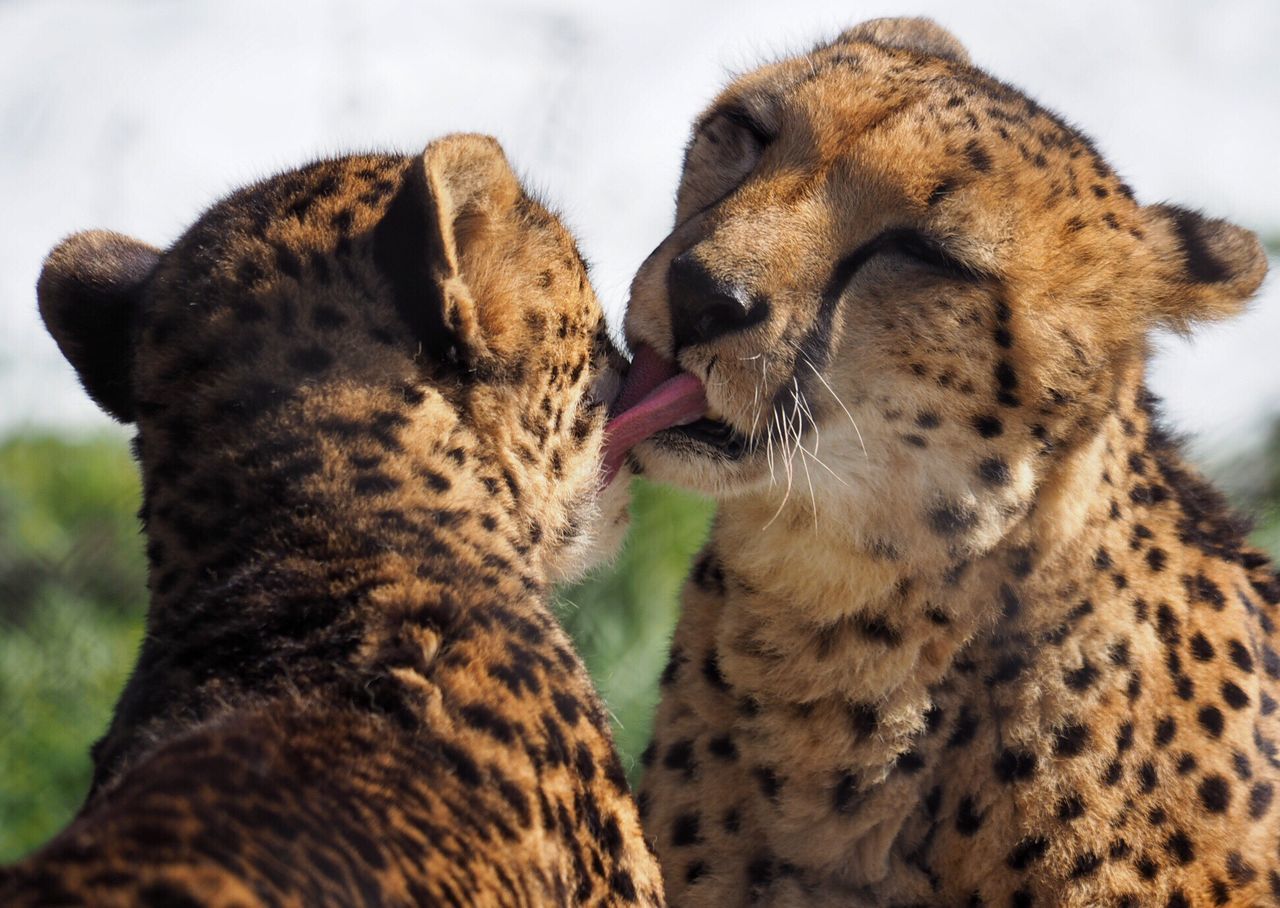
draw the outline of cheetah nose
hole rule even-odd
[[[768,313],[767,301],[754,298],[742,287],[714,277],[690,249],[672,260],[668,274],[668,294],[675,352],[689,346],[708,343],[730,333],[748,328],[764,320]]]

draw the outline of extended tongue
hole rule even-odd
[[[613,415],[606,428],[604,467],[606,485],[617,474],[628,451],[641,441],[664,429],[694,421],[706,413],[707,403],[702,383],[691,374],[680,372],[678,366],[663,359],[649,347],[640,344],[613,410]]]

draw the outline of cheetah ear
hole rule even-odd
[[[457,133],[435,141],[409,166],[402,186],[374,234],[374,258],[394,289],[396,307],[428,354],[438,361],[473,364],[485,355],[486,346],[473,297],[461,265],[461,250],[481,232],[487,220],[507,214],[523,193],[499,143],[489,136]]]
[[[840,35],[836,42],[858,42],[869,43],[887,48],[905,50],[966,64],[970,62],[968,52],[956,38],[931,19],[922,17],[912,18],[884,18],[869,20],[847,30]]]
[[[1159,204],[1143,208],[1148,247],[1152,252],[1158,288],[1154,296],[1155,316],[1169,327],[1184,331],[1195,321],[1222,319],[1238,314],[1260,285],[1269,267],[1265,253],[1254,233],[1223,220],[1211,218],[1190,210],[1172,205]]]
[[[75,369],[86,392],[107,413],[123,423],[135,419],[132,395],[132,330],[142,293],[159,259],[160,250],[118,233],[98,230],[74,234],[56,246],[45,260],[37,285],[39,309],[46,326],[66,358]]]

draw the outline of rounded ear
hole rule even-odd
[[[40,313],[49,332],[76,371],[88,395],[111,416],[125,423],[135,419],[131,378],[133,356],[132,329],[143,290],[160,257],[160,250],[121,234],[100,230],[77,233],[57,245],[46,259],[36,287]]]
[[[477,317],[475,302],[460,264],[460,250],[484,219],[506,215],[522,196],[522,189],[497,140],[485,135],[455,134],[431,143],[420,157],[411,163],[398,193],[374,233],[374,260],[392,285],[397,309],[430,356],[445,362],[472,362],[486,347]]]
[[[869,20],[851,28],[842,33],[837,40],[841,42],[864,42],[891,49],[907,50],[968,65],[970,60],[967,50],[954,36],[931,19],[922,17],[909,18],[884,18]]]
[[[1234,224],[1173,205],[1159,204],[1143,208],[1147,245],[1154,255],[1157,286],[1152,302],[1156,317],[1172,328],[1185,331],[1195,321],[1220,319],[1238,314],[1260,285],[1268,270],[1266,255],[1255,234]]]

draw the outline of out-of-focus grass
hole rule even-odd
[[[631,532],[619,559],[612,567],[561,593],[560,618],[574,638],[599,689],[614,716],[616,740],[627,768],[634,771],[635,761],[647,743],[657,692],[657,679],[666,658],[667,644],[677,616],[679,590],[689,569],[690,559],[705,539],[714,508],[710,501],[636,480],[634,487]]]
[[[19,437],[0,444],[0,863],[18,856],[50,837],[73,815],[88,785],[88,748],[109,722],[111,709],[136,655],[145,605],[143,543],[137,529],[138,483],[122,437],[73,442],[44,437]],[[636,483],[631,537],[613,568],[562,592],[558,613],[575,638],[617,722],[617,739],[625,764],[632,769],[647,740],[659,676],[677,609],[678,592],[692,555],[705,536],[713,508],[706,501],[640,482]],[[1280,555],[1280,426],[1264,453],[1252,455],[1247,486],[1235,490],[1240,501],[1261,518],[1255,541]]]
[[[135,658],[145,605],[143,543],[137,529],[138,479],[122,437],[70,443],[51,438],[15,438],[0,446],[0,860],[14,857],[52,835],[78,807],[88,785],[88,746],[106,727],[112,707]]]

